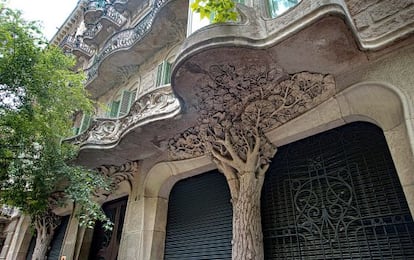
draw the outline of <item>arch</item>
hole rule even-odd
[[[413,113],[413,108],[409,102],[408,96],[400,89],[387,83],[381,82],[368,81],[358,83],[348,87],[317,107],[281,126],[266,133],[270,141],[276,145],[281,146],[331,129],[345,124],[357,121],[364,121],[373,123],[380,127],[383,131],[400,179],[407,200],[412,214],[414,215],[414,177],[412,173],[414,166],[413,148],[414,144],[412,119],[410,118]]]

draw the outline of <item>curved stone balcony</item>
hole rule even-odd
[[[125,77],[119,73],[123,71],[125,67],[134,66],[138,66],[162,48],[168,45],[181,41],[185,37],[188,3],[184,0],[156,0],[150,10],[134,27],[125,29],[118,32],[113,35],[108,39],[99,52],[97,52],[93,58],[93,62],[85,71],[87,74],[87,88],[93,97],[98,97],[116,85],[119,81],[119,77]]]
[[[125,24],[127,20],[127,18],[125,17],[120,13],[111,5],[107,5],[105,10],[100,19],[102,23],[108,23],[108,26],[114,25],[118,28]]]
[[[89,44],[89,45],[98,43],[97,35],[101,32],[102,32],[103,25],[102,24],[98,22],[97,24],[89,25],[86,26],[86,30],[83,33],[83,38],[85,43]]]
[[[142,95],[138,97],[132,105],[128,114],[119,118],[95,118],[88,129],[84,132],[65,141],[75,144],[80,145],[80,152],[78,160],[83,164],[108,164],[108,162],[116,163],[118,159],[122,161],[129,160],[133,161],[157,152],[163,144],[163,140],[167,139],[171,135],[171,131],[176,131],[182,128],[177,123],[174,117],[180,113],[181,109],[179,100],[175,96],[170,85],[165,85]],[[94,160],[88,160],[89,156],[93,156]],[[107,155],[112,153],[112,157]]]
[[[111,2],[114,7],[117,11],[122,12],[127,8],[127,3],[128,5],[129,0],[114,0]]]
[[[60,46],[64,49],[62,50],[67,50],[71,52],[75,55],[79,57],[82,56],[88,58],[92,57],[93,53],[94,55],[94,50],[90,48],[87,44],[84,43],[81,37],[76,37],[69,35],[67,35],[61,43]]]
[[[88,24],[95,23],[99,17],[101,17],[105,10],[106,2],[103,0],[89,0],[89,1],[84,10],[84,22]]]

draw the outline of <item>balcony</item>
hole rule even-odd
[[[90,66],[85,71],[87,74],[87,88],[93,97],[98,97],[106,92],[118,84],[118,71],[121,71],[123,67],[132,66],[138,66],[162,48],[169,44],[177,43],[185,38],[185,34],[187,19],[187,14],[188,2],[184,0],[156,0],[147,13],[132,27],[120,31],[112,35],[105,43],[99,52],[95,54]],[[101,23],[105,20],[101,18]]]
[[[97,36],[102,30],[103,26],[101,23],[97,23],[97,24],[90,25],[86,25],[86,29],[83,34],[83,39],[85,43],[90,45],[99,43],[98,39],[97,41]]]
[[[89,0],[88,4],[87,5],[84,10],[84,19],[85,23],[90,24],[94,23],[99,19],[97,18],[101,17],[105,10],[106,2],[103,0]]]
[[[117,11],[121,13],[126,9],[127,9],[127,5],[129,1],[130,0],[112,0],[112,2],[111,2],[114,7]]]
[[[91,48],[85,43],[83,41],[82,37],[78,36],[76,37],[69,35],[64,38],[60,45],[64,51],[68,51],[73,53],[76,56],[80,57],[82,56],[87,58],[91,58],[95,51]]]
[[[164,85],[153,90],[138,97],[132,105],[129,113],[122,117],[118,118],[95,118],[87,130],[76,136],[66,140],[68,142],[80,145],[79,163],[84,165],[93,163],[93,166],[103,163],[107,164],[109,159],[113,163],[127,160],[134,161],[156,153],[166,142],[172,131],[176,131],[182,128],[186,124],[178,124],[174,117],[179,114],[181,110],[180,103],[174,94],[170,85]],[[93,160],[89,160],[89,156],[94,156]],[[163,132],[157,131],[164,128]],[[108,156],[108,154],[114,154],[114,156]]]
[[[113,6],[109,5],[107,5],[105,10],[100,18],[102,23],[107,23],[108,21],[108,26],[116,25],[114,26],[117,28],[118,28],[125,24],[125,23],[127,20],[127,18],[125,17],[116,10]]]

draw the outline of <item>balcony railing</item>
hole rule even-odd
[[[84,11],[84,19],[86,23],[92,23],[96,21],[103,13],[105,9],[106,3],[107,5],[106,1],[102,0],[89,0],[89,2],[85,8]]]
[[[83,42],[82,38],[78,37],[74,37],[74,36],[69,35],[65,37],[66,38],[62,41],[61,46],[62,48],[71,50],[73,52],[78,52],[82,55],[84,55],[90,58],[93,54],[94,52],[88,45]]]
[[[168,0],[157,0],[154,4],[153,9],[144,17],[139,21],[135,27],[131,28],[121,31],[116,34],[105,44],[100,52],[95,55],[93,64],[88,68],[84,71],[87,73],[87,81],[90,82],[97,76],[97,72],[101,62],[111,53],[117,50],[122,49],[129,48],[138,41],[142,39],[145,34],[149,31],[156,15],[164,3],[168,2]]]
[[[84,32],[83,35],[84,39],[92,39],[101,31],[103,27],[101,23],[97,23],[97,24],[89,26]]]
[[[127,19],[114,8],[113,6],[109,5],[108,5],[105,10],[102,16],[104,18],[106,18],[112,22],[119,27],[123,25],[126,21]]]

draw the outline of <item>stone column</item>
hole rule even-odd
[[[79,223],[79,219],[76,216],[75,211],[76,213],[76,208],[75,208],[72,213],[69,220],[64,239],[61,251],[61,256],[65,256],[67,260],[68,259],[76,259],[75,252],[75,251],[77,244],[79,234],[78,233],[80,229]]]
[[[8,250],[5,250],[6,255],[5,258],[1,258],[4,257],[3,250],[0,258],[1,259],[25,259],[30,242],[32,236],[29,231],[30,224],[31,222],[30,217],[23,215],[15,219],[17,225],[14,228],[12,239],[9,245]]]

